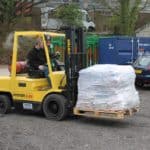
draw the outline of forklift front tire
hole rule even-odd
[[[0,95],[0,114],[4,114],[8,113],[11,109],[11,103],[9,97],[6,95]]]
[[[51,119],[59,121],[64,120],[68,113],[67,100],[63,95],[56,94],[52,94],[48,96],[47,96],[43,103],[43,111],[47,119]]]

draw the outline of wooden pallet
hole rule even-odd
[[[139,108],[135,108],[122,110],[96,110],[84,109],[84,110],[82,109],[74,108],[74,114],[77,115],[91,117],[99,118],[114,119],[124,119],[126,117],[131,116],[135,113],[139,111]]]

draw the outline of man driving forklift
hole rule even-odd
[[[46,63],[46,57],[44,52],[43,43],[41,39],[39,38],[38,38],[35,45],[31,51],[29,51],[29,53],[27,55],[27,64],[29,68],[29,69],[34,70],[44,70],[44,66]]]
[[[29,72],[29,76],[34,77],[43,77],[41,76],[46,77],[48,78],[48,70],[46,62],[46,58],[44,50],[44,46],[41,38],[38,37],[36,41],[36,43],[32,50],[27,54],[27,64]],[[64,70],[64,64],[59,61],[60,53],[56,52],[56,53],[49,54],[51,58],[52,68],[53,72],[54,71]]]

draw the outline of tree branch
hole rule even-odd
[[[148,4],[149,2],[150,4],[149,0],[146,0],[146,1],[143,6],[140,10],[142,10],[146,8]]]

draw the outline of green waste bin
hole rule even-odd
[[[98,47],[99,35],[95,34],[87,34],[85,38],[86,47],[85,45],[87,57],[86,62],[87,60],[87,66],[90,66],[98,63]]]
[[[54,53],[59,52],[60,54],[60,60],[63,61],[64,59],[64,52],[65,46],[64,37],[56,36],[57,37],[52,37],[51,42],[50,40],[51,43],[49,49],[50,53]]]

